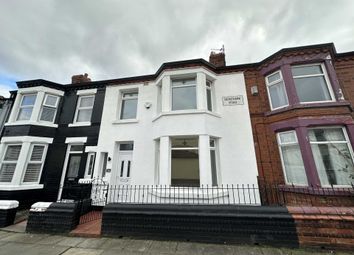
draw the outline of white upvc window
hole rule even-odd
[[[40,117],[40,121],[44,121],[53,123],[54,122],[57,110],[58,103],[59,101],[59,97],[54,95],[48,94],[46,94],[44,100],[41,110]]]
[[[212,186],[218,186],[218,180],[217,155],[217,143],[216,139],[210,138],[209,144],[210,146],[210,160],[212,176]]]
[[[91,178],[94,168],[96,153],[94,152],[89,152],[87,158],[85,173],[85,178]]]
[[[21,144],[7,144],[5,148],[5,152],[1,161],[0,174],[0,183],[11,183],[15,172],[22,146]]]
[[[121,119],[136,119],[137,113],[138,93],[137,91],[132,91],[130,92],[123,92],[121,96],[120,118]]]
[[[322,186],[348,186],[354,184],[354,174],[353,153],[351,145],[349,141],[348,136],[344,127],[340,127],[318,127],[307,130],[313,155],[320,181]]]
[[[280,70],[271,74],[266,77],[266,81],[268,96],[270,103],[271,109],[274,110],[284,107],[288,106],[289,105],[284,82],[283,79],[281,71]]]
[[[296,90],[300,103],[305,103],[326,102],[335,100],[333,93],[333,91],[328,78],[324,64],[310,64],[308,65],[304,65],[294,66],[291,68],[292,74],[294,81]]]
[[[27,184],[32,183],[39,183],[39,181],[43,167],[46,153],[47,146],[42,144],[32,144],[29,156],[24,173],[22,182]]]
[[[291,131],[282,132],[277,134],[277,138],[279,147],[282,164],[286,182],[287,184],[302,185],[308,186],[308,183],[304,165],[302,156],[295,131],[293,130]]]
[[[33,110],[36,100],[37,94],[23,94],[21,98],[21,102],[19,106],[17,118],[18,121],[29,120],[31,119],[32,114]]]
[[[74,123],[89,123],[91,120],[95,96],[93,95],[81,95],[83,96],[79,96],[76,110],[74,119]]]
[[[197,109],[196,87],[196,78],[191,78],[187,79],[176,79],[172,80],[172,111],[181,110]]]
[[[206,82],[206,94],[207,110],[209,111],[213,111],[213,93],[212,82],[208,80]]]

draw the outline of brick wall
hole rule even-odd
[[[353,113],[350,105],[333,106],[321,107],[322,106],[315,107],[292,109],[276,113],[270,113],[270,109],[264,76],[260,70],[265,66],[269,66],[275,59],[270,59],[268,63],[263,63],[260,67],[248,68],[244,73],[245,77],[247,94],[253,131],[254,141],[259,174],[259,184],[283,184],[285,183],[280,156],[275,133],[271,127],[272,124],[297,118],[305,118],[322,117],[331,118],[339,116],[353,118]],[[354,105],[354,57],[347,57],[334,60],[334,65],[341,88],[345,99]],[[320,54],[332,54],[328,49],[306,49],[308,50],[296,51],[287,53],[282,56],[276,56],[276,60],[281,61],[282,57],[297,56],[302,56]],[[325,198],[320,200],[322,205],[333,204],[332,198],[328,198],[327,203]],[[258,88],[259,94],[254,96],[251,93],[251,87],[256,85]],[[301,197],[303,197],[300,192],[296,201],[301,204]],[[340,205],[341,195],[335,198]],[[343,201],[347,204],[348,197],[343,197]],[[349,200],[353,200],[352,196]]]

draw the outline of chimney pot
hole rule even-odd
[[[213,51],[211,51],[209,58],[209,62],[217,67],[219,67],[226,66],[225,55],[226,54],[222,51],[218,53],[217,53]]]
[[[72,84],[81,83],[87,82],[91,82],[91,79],[89,78],[87,73],[83,74],[73,75],[72,78]]]

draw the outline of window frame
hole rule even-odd
[[[120,92],[120,99],[119,114],[118,118],[120,121],[131,120],[137,120],[138,114],[138,108],[139,94],[139,90],[137,89],[135,90],[125,90]],[[122,118],[123,110],[123,105],[126,100],[136,100],[136,109],[135,118]],[[134,94],[134,93],[138,95],[131,97],[129,97],[125,98],[124,95],[127,94]]]
[[[291,72],[291,76],[294,82],[294,88],[296,92],[296,90],[295,79],[299,78],[316,77],[323,76],[325,80],[328,91],[331,98],[330,100],[318,101],[301,102],[299,98],[299,104],[310,104],[321,103],[336,102],[336,99],[334,93],[333,88],[328,75],[326,67],[324,64],[325,63],[311,63],[309,64],[301,64],[291,65],[290,72],[292,68],[301,67],[316,66],[320,66],[323,73],[321,74],[316,74],[306,75],[294,76]]]
[[[214,89],[213,82],[207,79],[206,82],[206,99],[205,97],[206,101],[206,105],[207,111],[212,112],[214,112],[215,111],[214,106],[215,105],[214,102]],[[210,91],[211,102],[209,103],[211,103],[210,107],[212,108],[209,110],[208,99],[208,91]]]
[[[269,74],[265,77],[266,86],[267,90],[267,93],[271,110],[273,111],[279,109],[284,108],[289,106],[289,99],[288,94],[286,88],[285,82],[283,77],[281,69],[278,70],[273,72]],[[283,82],[284,92],[285,92],[286,104],[278,107],[273,107],[272,103],[272,99],[270,93],[270,87],[275,85],[279,83],[279,82]],[[280,79],[269,83],[268,78],[269,77],[277,73],[278,73],[279,73],[280,77]]]
[[[87,179],[93,178],[92,177],[92,173],[93,175],[96,159],[96,152],[88,152],[87,157],[86,163],[85,170],[84,178]],[[91,173],[89,173],[91,157],[93,156],[93,162],[92,166]]]
[[[43,99],[43,104],[41,105],[41,109],[39,114],[38,119],[39,122],[43,122],[54,123],[55,121],[56,116],[58,108],[58,103],[59,105],[60,98],[59,96],[48,93],[45,93],[44,100]],[[42,120],[41,118],[44,107],[50,108],[55,110],[52,121],[50,121]],[[56,101],[55,106],[48,105],[46,104],[46,100],[48,96],[51,96],[56,97]]]
[[[346,128],[343,126],[335,125],[333,126],[321,126],[311,127],[307,128],[307,137],[308,135],[310,130],[317,129],[339,129],[339,127],[342,131],[345,139],[345,141],[310,141],[310,139],[308,139],[308,142],[311,148],[311,152],[313,156],[313,153],[311,145],[314,144],[327,144],[335,142],[333,143],[347,144],[351,157],[354,166],[354,153],[348,134]],[[333,187],[337,188],[346,187],[353,187],[350,185],[333,185]],[[332,187],[332,185],[323,185],[319,179],[321,187],[326,187],[324,188]],[[315,171],[316,169],[316,173],[319,177],[317,166],[316,165]],[[314,162],[315,164],[315,160],[314,158]]]
[[[91,123],[92,116],[94,104],[95,102],[95,94],[87,94],[89,95],[83,94],[85,95],[79,95],[78,97],[77,104],[75,112],[74,119],[73,123],[76,124],[82,124]],[[90,120],[86,121],[77,121],[77,120],[79,113],[80,110],[91,110],[91,113]],[[88,97],[93,97],[93,102],[92,106],[88,107],[80,107],[81,100],[84,98],[90,98]]]
[[[279,152],[281,161],[282,168],[284,176],[285,184],[288,185],[294,185],[304,187],[308,187],[310,184],[307,174],[306,169],[304,164],[304,160],[302,154],[302,149],[299,143],[296,130],[286,130],[288,131],[277,132],[276,135]],[[299,147],[300,152],[302,160],[304,167],[305,176],[307,181],[307,184],[302,184],[290,182],[288,181],[288,177],[285,168],[284,159],[282,149],[283,146],[288,146],[290,145],[298,145]],[[293,133],[295,138],[295,141],[293,142],[281,142],[280,134],[284,134],[288,133]]]
[[[174,112],[193,111],[198,109],[198,83],[197,76],[194,76],[190,77],[171,77],[170,82],[171,83],[170,90],[170,111],[173,112]],[[185,87],[194,87],[195,89],[195,108],[182,109],[174,110],[173,107],[173,100],[174,102],[173,92],[174,88],[181,88]],[[188,80],[194,80],[194,84],[192,85],[180,85],[174,86],[173,83],[176,82],[185,81]]]
[[[218,139],[213,137],[210,137],[209,140],[209,154],[210,152],[210,155],[213,150],[215,154],[215,164],[216,170],[215,168],[216,174],[216,185],[215,185],[217,188],[220,182],[219,165],[219,158],[218,147],[219,149],[218,143]],[[211,158],[210,161],[210,169],[212,170]],[[211,146],[211,143],[213,140],[214,146]],[[212,179],[212,186],[214,186],[213,184],[213,176]],[[212,175],[214,174],[212,173],[211,173]]]
[[[16,118],[15,120],[16,122],[30,121],[32,117],[34,108],[35,108],[36,103],[38,95],[38,91],[37,93],[29,93],[21,94],[21,100],[17,110]],[[20,120],[19,117],[20,113],[22,108],[32,108],[31,114],[29,118],[30,119],[24,119]],[[35,95],[36,97],[32,106],[22,106],[22,103],[25,97],[28,96],[32,96]]]
[[[15,169],[12,177],[10,182],[4,182],[0,181],[0,185],[11,185],[13,181],[13,177],[15,176],[16,170],[18,163],[22,150],[23,144],[21,143],[6,143],[4,147],[4,148],[3,152],[1,156],[0,167],[0,171],[1,169],[3,164],[6,163],[15,164]],[[7,150],[9,146],[21,146],[21,147],[18,158],[16,161],[5,161],[4,163],[5,156],[7,152]]]
[[[29,151],[29,153],[27,153],[27,157],[26,162],[22,171],[21,180],[20,185],[24,185],[39,184],[44,166],[45,160],[47,154],[48,144],[38,143],[31,143],[31,147]],[[24,182],[24,178],[27,170],[28,164],[33,163],[34,163],[36,164],[41,163],[41,165],[37,181],[33,182]],[[42,146],[44,147],[41,160],[40,162],[38,161],[31,161],[31,157],[33,152],[34,146]]]

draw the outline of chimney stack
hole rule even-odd
[[[209,57],[209,62],[217,67],[227,66],[226,65],[225,57],[225,53],[224,44],[221,49],[218,49],[219,52],[214,52],[216,51],[212,50]]]
[[[91,79],[89,78],[87,73],[83,74],[75,75],[72,76],[72,84],[83,83],[87,82],[91,82]]]

